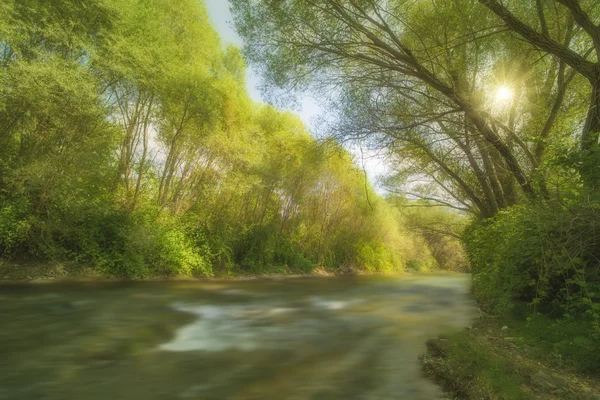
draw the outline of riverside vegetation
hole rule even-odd
[[[90,3],[71,0],[28,0],[3,2],[0,8],[0,269],[0,277],[18,279],[46,276],[83,275],[128,278],[183,276],[203,277],[279,273],[309,273],[316,270],[386,272],[429,268],[448,261],[463,269],[466,262],[440,253],[440,247],[425,251],[432,238],[410,228],[406,214],[376,194],[348,152],[333,140],[315,141],[295,115],[252,101],[247,94],[245,62],[238,47],[224,46],[212,26],[202,1],[132,0],[110,0]]]
[[[73,0],[21,0],[0,4],[0,247],[3,277],[36,276],[46,270],[27,267],[35,264],[50,265],[48,274],[91,273],[115,277],[199,276],[354,270],[376,272],[437,267],[465,270],[468,260],[473,272],[473,293],[483,311],[473,330],[430,343],[424,368],[458,398],[595,398],[600,361],[600,5],[596,0],[447,0],[419,1],[391,0],[230,0],[235,27],[246,43],[243,50],[221,44],[201,1],[105,0],[91,4]],[[320,128],[329,139],[316,141],[294,115],[250,100],[245,88],[245,62],[261,70],[269,95],[276,101],[307,91],[314,94],[328,113]],[[376,194],[340,142],[350,141],[385,153],[391,164],[386,199]],[[561,380],[540,366],[542,361],[570,378]]]

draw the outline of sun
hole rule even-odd
[[[514,94],[512,89],[508,87],[504,86],[500,86],[496,92],[496,100],[501,101],[506,101],[512,98]]]

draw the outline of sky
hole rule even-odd
[[[232,18],[229,8],[229,0],[205,0],[209,13],[213,25],[220,35],[224,44],[233,44],[240,47],[243,47],[243,41],[235,31],[232,26]],[[378,177],[389,170],[384,160],[379,156],[364,149],[362,160],[358,147],[347,149],[355,156],[358,166],[362,168],[363,165],[372,184],[379,193],[383,195],[384,191],[377,182]],[[309,96],[303,96],[299,97],[300,109],[293,110],[303,121],[310,131],[315,131],[312,129],[314,119],[319,115],[320,109],[316,100]],[[249,65],[247,84],[249,93],[252,99],[259,102],[264,102],[259,89],[261,82],[259,74]]]

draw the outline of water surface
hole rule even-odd
[[[427,338],[468,326],[477,309],[468,297],[468,276],[446,275],[419,277],[388,277],[318,278],[253,281],[140,283],[121,284],[55,284],[0,288],[0,399],[109,399],[146,400],[159,399],[234,400],[433,399],[441,396],[440,389],[423,377],[417,357]]]

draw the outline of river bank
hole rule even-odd
[[[211,280],[215,279],[224,280],[240,280],[288,278],[312,276],[330,276],[361,275],[365,272],[347,268],[330,271],[320,268],[315,269],[309,273],[299,270],[281,268],[272,273],[247,273],[220,271],[211,277],[205,276],[178,276],[160,275],[131,279],[125,279],[121,277],[103,274],[100,270],[95,267],[74,262],[50,262],[12,261],[0,260],[0,281],[20,283],[25,282],[52,282],[64,280],[87,281],[141,280],[146,281],[159,280]]]
[[[218,271],[212,277],[202,276],[197,277],[191,276],[175,276],[161,275],[131,279],[114,276],[108,276],[103,274],[96,268],[75,262],[19,262],[0,260],[0,283],[50,283],[60,281],[131,281],[161,281],[234,280],[288,279],[310,277],[326,277],[367,275],[374,276],[380,275],[385,276],[421,274],[460,274],[459,272],[440,270],[433,270],[425,272],[411,271],[383,273],[379,272],[368,272],[361,270],[349,268],[340,268],[333,270],[327,270],[323,268],[316,268],[309,272],[288,268],[280,268],[272,272],[255,273],[239,271],[234,272]]]
[[[482,312],[471,328],[458,333],[429,340],[421,360],[425,374],[435,381],[454,399],[545,399],[600,400],[600,343],[588,334],[590,326],[579,320],[552,320],[538,313],[535,318],[525,317],[528,307],[516,304],[514,309],[502,315],[489,315]]]

